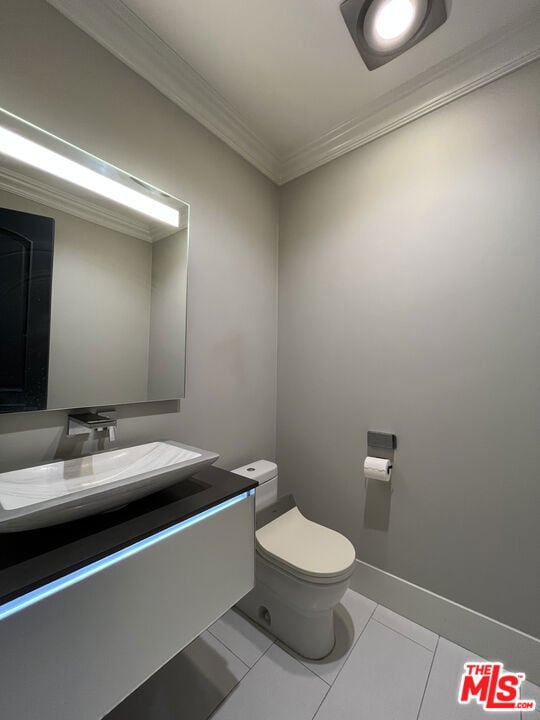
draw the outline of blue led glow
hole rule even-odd
[[[185,529],[253,495],[256,490],[252,489],[183,521],[154,534],[73,572],[61,577],[0,606],[0,621],[87,578],[92,576],[105,569],[112,566],[165,539],[175,535]]]

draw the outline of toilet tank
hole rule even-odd
[[[261,510],[273,503],[277,498],[278,479],[277,466],[275,463],[265,460],[258,460],[230,471],[255,481],[259,483],[255,493],[255,503],[256,511]]]

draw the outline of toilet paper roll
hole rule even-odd
[[[365,460],[364,467],[364,474],[366,479],[374,479],[387,482],[390,481],[392,468],[392,461],[387,459],[372,457],[367,456]]]

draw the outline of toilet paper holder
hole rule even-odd
[[[372,479],[387,480],[389,481],[394,462],[394,452],[397,446],[397,439],[395,434],[377,431],[368,431],[367,436],[368,456],[365,461],[375,458],[388,461],[389,465],[387,478],[369,476]],[[366,473],[366,466],[364,463],[364,475],[366,491],[368,486],[368,475]]]
[[[396,435],[377,431],[368,431],[367,436],[367,443],[368,447],[377,448],[388,450],[395,450],[397,446],[397,440]]]

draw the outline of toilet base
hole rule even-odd
[[[301,656],[311,660],[318,660],[327,656],[335,646],[334,609],[347,590],[352,572],[335,583],[317,585],[295,577],[257,556],[256,563],[256,587],[238,602],[237,607],[251,619]]]
[[[262,596],[253,590],[237,604],[238,609],[298,654],[308,659],[317,660],[326,657],[332,650],[335,644],[335,640],[333,610],[328,610],[311,617],[299,613],[287,608],[285,612],[279,600],[266,593]]]

